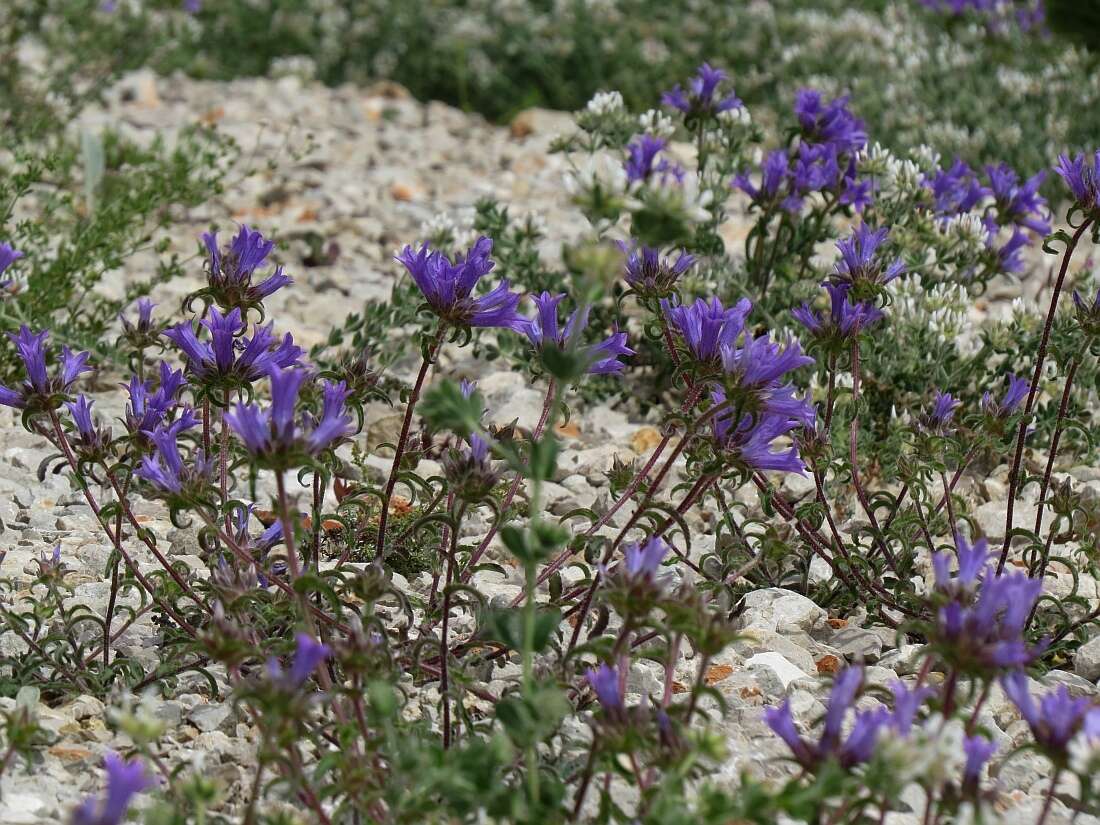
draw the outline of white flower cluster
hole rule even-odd
[[[624,108],[624,101],[620,92],[614,91],[601,91],[596,93],[587,104],[586,109],[587,112],[597,116],[604,116],[616,113],[620,111]]]
[[[641,133],[663,138],[671,138],[675,133],[675,125],[671,117],[662,111],[655,109],[650,109],[639,116],[638,120]]]
[[[973,336],[972,326],[968,321],[970,299],[965,288],[961,284],[939,283],[925,288],[919,275],[912,275],[905,278],[899,278],[890,285],[893,297],[890,313],[893,322],[904,339],[904,328],[929,331],[942,343],[953,343],[959,354],[967,354],[975,350],[977,343]]]

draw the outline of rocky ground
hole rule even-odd
[[[545,152],[550,138],[569,124],[564,115],[533,111],[506,129],[442,105],[417,103],[395,87],[324,89],[289,78],[216,84],[136,75],[118,86],[105,109],[87,112],[81,124],[93,129],[109,123],[138,138],[168,135],[185,123],[209,122],[235,137],[245,154],[228,174],[224,199],[185,216],[172,232],[176,250],[192,256],[198,233],[215,224],[229,232],[232,221],[247,222],[281,240],[279,255],[298,284],[270,301],[271,318],[308,347],[368,298],[387,296],[399,268],[391,261],[395,248],[418,239],[421,225],[443,212],[462,221],[478,197],[491,194],[520,212],[531,210],[545,222],[555,243],[584,231],[586,223],[566,202],[559,183],[567,161]],[[712,663],[707,677],[730,704],[723,725],[730,755],[718,779],[734,784],[743,770],[779,777],[789,768],[774,759],[785,751],[763,724],[761,709],[788,694],[799,722],[808,724],[821,715],[828,686],[817,677],[859,657],[866,661],[873,685],[914,674],[914,648],[898,647],[892,630],[865,625],[860,616],[832,616],[796,592],[768,588],[748,595],[743,616],[744,638]],[[31,562],[58,542],[78,599],[102,612],[110,586],[101,576],[110,551],[81,497],[58,475],[38,482],[34,472],[50,450],[5,409],[0,415],[0,574],[24,588],[31,582]],[[99,788],[99,767],[105,749],[125,749],[126,739],[107,724],[109,708],[87,695],[61,707],[39,706],[40,718],[55,739],[30,773],[16,765],[0,781],[0,823],[63,822],[76,801]],[[234,809],[245,800],[254,759],[252,730],[223,698],[210,697],[198,680],[185,680],[177,694],[148,696],[150,710],[169,725],[165,762],[197,761],[226,787],[227,804]],[[555,512],[592,505],[605,495],[605,473],[616,456],[630,460],[648,454],[656,440],[652,423],[605,404],[575,415],[559,477],[548,489],[548,507]],[[478,379],[497,420],[533,424],[542,405],[541,393],[517,373],[495,371],[447,352],[439,370]],[[1033,821],[1049,779],[1049,763],[1022,753],[999,769],[999,807],[1008,821]],[[193,535],[173,528],[159,504],[137,502],[140,520],[171,543],[173,557],[205,575]],[[1005,467],[966,488],[978,500],[977,519],[993,538],[1004,524]],[[984,722],[999,740],[1001,754],[1027,738],[1024,722],[998,689],[983,708]],[[1100,642],[1093,642],[1069,669],[1051,674],[1077,694],[1095,695],[1100,674]],[[151,664],[156,661],[153,626],[143,619],[123,636],[118,647]],[[196,257],[190,278],[165,285],[153,296],[171,307],[199,282],[201,267]],[[633,667],[631,691],[657,693],[662,673],[644,661]],[[491,596],[519,593],[520,581],[491,574],[477,584]],[[310,237],[320,237],[335,254],[325,266],[306,266]],[[121,413],[124,394],[109,390],[95,395],[102,415]],[[1100,496],[1100,471],[1080,466],[1071,473]],[[916,825],[923,802],[913,800],[915,813],[888,816],[891,825]],[[710,514],[692,513],[703,548]],[[696,664],[685,659],[676,679],[690,683]],[[794,497],[809,494],[808,486],[792,479],[786,490]],[[1068,810],[1057,801],[1050,822],[1069,822]],[[150,262],[137,260],[120,278],[139,276]],[[427,582],[396,579],[413,593],[424,591]],[[1050,590],[1069,587],[1068,576],[1051,576]],[[1095,600],[1096,582],[1085,577],[1080,586]],[[153,558],[134,549],[142,564],[153,570]],[[417,712],[434,714],[430,694]],[[0,636],[0,645],[18,647],[15,639]]]

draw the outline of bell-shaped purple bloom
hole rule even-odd
[[[808,742],[797,732],[790,709],[790,700],[786,699],[778,706],[764,709],[765,723],[789,746],[796,761],[807,770],[814,770],[824,761],[835,759],[843,768],[850,768],[868,761],[872,756],[880,734],[891,721],[892,715],[884,708],[856,712],[849,735],[842,739],[844,720],[853,707],[863,681],[863,672],[861,666],[852,666],[838,673],[830,694],[821,737],[816,744]]]
[[[92,415],[92,407],[94,403],[82,393],[77,398],[75,402],[66,402],[64,406],[69,412],[81,438],[86,443],[95,443],[98,439],[98,435],[96,425]]]
[[[656,156],[667,147],[667,143],[665,139],[649,135],[642,135],[626,147],[628,155],[624,165],[627,179],[631,183],[648,181],[654,173],[666,173],[670,168],[669,162],[663,158],[659,163]]]
[[[134,475],[146,480],[166,494],[182,494],[186,491],[196,490],[206,485],[210,478],[213,466],[212,460],[206,458],[201,450],[196,450],[187,466],[179,449],[178,437],[182,432],[199,424],[193,410],[187,409],[176,420],[158,427],[148,435],[155,448],[154,454],[144,456]]]
[[[950,574],[950,553],[940,552],[933,554],[932,558],[936,590],[952,596],[962,593],[972,593],[977,587],[990,562],[990,553],[986,538],[979,539],[971,546],[963,535],[957,533],[955,540],[958,569],[954,578]]]
[[[252,281],[255,271],[265,265],[274,246],[273,242],[265,240],[261,233],[243,225],[227,249],[219,250],[216,233],[204,233],[202,239],[208,251],[208,276],[210,285],[224,309],[239,308],[253,306],[279,289],[293,282],[280,265],[270,276],[254,286]]]
[[[453,263],[448,257],[424,243],[418,251],[407,245],[396,258],[408,271],[434,312],[445,321],[465,326],[515,329],[522,320],[515,312],[521,296],[509,291],[508,280],[503,280],[493,289],[481,297],[472,297],[472,292],[481,278],[493,269],[495,262],[490,259],[493,243],[488,237],[481,237],[465,255],[457,255]]]
[[[937,581],[936,590],[949,599],[938,611],[936,622],[930,634],[946,659],[953,665],[967,672],[985,674],[1026,665],[1042,652],[1046,643],[1030,646],[1024,636],[1027,620],[1042,592],[1042,580],[1029,578],[1025,573],[998,573],[989,562],[985,541],[979,541],[971,548],[959,537],[959,575],[954,579],[947,579],[946,562],[942,555],[933,558]]]
[[[1021,184],[1017,174],[1007,163],[986,166],[992,193],[1002,222],[1010,222],[1020,227],[1025,228],[1038,235],[1045,236],[1051,229],[1050,217],[1046,199],[1038,192],[1047,173],[1041,171]]]
[[[720,359],[723,347],[733,345],[744,329],[744,322],[752,307],[752,303],[747,299],[741,299],[735,306],[725,309],[717,298],[712,298],[708,301],[700,298],[690,305],[673,307],[666,301],[662,301],[661,306],[670,325],[678,332],[691,355],[699,362],[714,362]]]
[[[318,420],[296,420],[295,414],[299,391],[309,375],[304,369],[281,369],[274,367],[270,370],[271,388],[271,404],[266,409],[257,404],[238,404],[226,414],[225,421],[253,456],[275,462],[281,466],[287,462],[293,463],[304,455],[309,456],[317,454],[351,431],[351,418],[344,413],[348,390],[344,383],[325,382],[322,389],[323,400],[321,416]]]
[[[696,75],[689,81],[687,92],[678,84],[662,95],[662,103],[678,110],[689,117],[697,117],[712,116],[725,111],[740,108],[743,103],[732,93],[723,97],[716,97],[718,86],[728,78],[724,71],[712,67],[704,62],[699,68]]]
[[[998,748],[994,743],[979,735],[965,737],[963,741],[963,748],[965,756],[962,785],[965,791],[972,793],[976,790],[980,782],[982,769]]]
[[[137,313],[136,321],[132,321],[121,312],[118,316],[123,328],[124,335],[131,336],[151,335],[153,330],[152,313],[157,304],[147,297],[137,299],[135,306]]]
[[[1066,154],[1060,155],[1058,164],[1054,168],[1069,188],[1074,197],[1076,206],[1086,212],[1091,212],[1100,208],[1100,149],[1095,152],[1078,154],[1072,159]]]
[[[82,803],[73,813],[72,825],[119,825],[124,819],[133,797],[155,785],[157,781],[148,773],[144,764],[137,759],[126,761],[112,751],[105,756],[104,762],[107,778],[107,787],[103,798],[91,798]]]
[[[275,658],[269,659],[267,665],[269,679],[282,688],[291,692],[298,690],[322,663],[333,654],[331,648],[308,635],[300,632],[295,635],[296,648],[289,671],[284,671]]]
[[[587,669],[585,676],[587,681],[595,693],[600,704],[604,711],[611,714],[620,713],[624,710],[624,698],[621,688],[620,675],[617,668],[602,663],[597,669]]]
[[[933,209],[938,216],[947,217],[969,212],[993,192],[981,184],[975,172],[963,161],[956,159],[952,166],[945,170],[941,169],[925,177],[924,184],[932,195]]]
[[[0,276],[17,260],[25,256],[24,254],[7,243],[0,243]],[[1,282],[4,285],[10,284],[10,280]]]
[[[982,409],[992,416],[1003,418],[1010,416],[1018,407],[1027,395],[1030,389],[1030,381],[1025,378],[1018,377],[1013,373],[1008,373],[1009,386],[1000,402],[995,402],[990,392],[984,392],[981,403]]]
[[[617,244],[626,256],[625,271],[625,280],[635,291],[645,295],[667,296],[674,288],[682,275],[696,262],[696,257],[681,249],[675,260],[661,255],[658,249],[642,245],[629,245],[621,241]]]
[[[864,122],[855,116],[848,108],[849,97],[841,97],[825,102],[821,93],[812,89],[802,89],[796,95],[794,109],[802,134],[808,141],[832,146],[842,153],[853,154],[863,149],[867,142],[867,134]]]
[[[765,398],[768,390],[777,389],[781,380],[791,371],[815,363],[813,358],[803,354],[799,341],[789,338],[782,344],[772,341],[766,332],[756,337],[746,331],[741,346],[723,345],[721,349],[721,360],[727,384],[734,383],[742,391],[751,392]],[[812,422],[813,414],[802,409],[801,404],[793,408],[781,408],[774,403],[768,405],[772,411],[798,413],[806,424]]]
[[[757,414],[744,413],[735,427],[733,422],[734,410],[726,409],[715,414],[711,420],[716,446],[731,458],[751,470],[770,470],[803,474],[805,467],[795,446],[777,450],[775,442],[803,424],[801,420],[782,413],[765,411]],[[714,404],[723,404],[727,399],[723,392],[716,390],[711,393]]]
[[[169,412],[175,405],[179,391],[187,383],[182,370],[175,370],[162,360],[159,366],[159,386],[154,393],[149,382],[140,381],[137,376],[132,376],[128,384],[124,385],[129,395],[129,402],[126,408],[125,419],[126,427],[131,434],[153,431],[162,423]]]
[[[90,356],[87,352],[74,353],[66,346],[62,347],[58,374],[51,378],[48,373],[46,362],[46,342],[50,333],[46,331],[34,333],[24,324],[17,333],[9,334],[25,367],[26,378],[18,388],[0,387],[0,404],[20,409],[31,408],[54,408],[58,405],[57,396],[67,393],[81,373],[92,370],[87,363]]]
[[[1062,685],[1044,695],[1037,704],[1028,690],[1027,675],[1021,670],[1016,670],[1002,676],[1001,685],[1009,699],[1013,702],[1028,725],[1036,742],[1049,755],[1057,760],[1064,759],[1069,742],[1082,728],[1088,715],[1098,708],[1089,697],[1073,698],[1066,687]]]
[[[668,545],[659,537],[653,537],[643,544],[633,543],[627,546],[624,555],[623,569],[627,576],[633,579],[640,579],[651,580],[656,573],[661,563],[669,551]]]
[[[911,689],[899,680],[895,680],[890,686],[894,701],[894,708],[890,718],[890,726],[898,735],[905,737],[910,733],[919,710],[924,703],[935,691],[930,687],[924,686]]]
[[[775,201],[784,189],[791,173],[789,157],[785,149],[774,149],[765,156],[761,164],[759,185],[754,184],[747,173],[741,172],[735,176],[732,183],[733,187],[745,192],[755,202],[763,204]]]
[[[199,338],[191,323],[185,322],[165,330],[163,334],[179,347],[187,358],[189,371],[199,379],[230,379],[243,383],[250,383],[260,379],[273,368],[287,368],[300,365],[304,350],[294,344],[292,336],[288,333],[278,342],[271,324],[264,326],[254,325],[251,338],[241,337],[245,327],[240,307],[223,314],[211,306],[200,327],[206,330],[209,340]]]
[[[883,285],[890,282],[904,272],[905,268],[900,258],[888,263],[880,252],[880,247],[888,239],[889,231],[885,226],[874,231],[866,224],[861,224],[852,235],[837,242],[836,246],[842,259],[836,264],[833,277],[837,283],[869,283],[877,285]]]
[[[961,403],[949,393],[942,392],[937,390],[933,400],[932,410],[927,417],[927,423],[930,429],[940,429],[946,426],[951,420],[955,412]]]
[[[845,283],[831,284],[827,283],[823,286],[829,294],[831,305],[830,315],[828,319],[805,303],[799,308],[792,310],[792,315],[817,337],[823,339],[840,340],[852,337],[882,319],[885,315],[870,301],[854,303],[847,297],[852,285]]]
[[[635,351],[625,345],[626,334],[616,331],[601,343],[583,347],[578,345],[579,338],[587,325],[589,310],[587,306],[572,313],[562,328],[558,325],[558,305],[566,297],[564,293],[553,295],[547,291],[533,298],[536,308],[535,317],[523,321],[520,327],[537,350],[553,347],[563,351],[572,350],[581,355],[587,364],[588,374],[619,374],[626,368],[620,357],[634,355]]]

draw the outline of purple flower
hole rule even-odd
[[[771,470],[804,474],[805,466],[799,456],[797,448],[793,445],[785,449],[774,450],[776,440],[786,435],[803,424],[802,420],[782,413],[765,411],[755,415],[748,413],[742,414],[736,426],[733,425],[734,410],[728,409],[716,413],[711,420],[713,433],[717,446],[734,460],[751,470]],[[711,396],[714,404],[725,404],[726,394],[719,390],[713,390]]]
[[[722,348],[733,344],[744,329],[744,322],[752,307],[752,303],[747,299],[742,299],[733,307],[725,309],[716,297],[709,300],[697,299],[692,305],[673,307],[666,301],[662,301],[661,306],[670,325],[678,332],[691,355],[699,362],[712,362],[720,359]]]
[[[624,557],[624,570],[628,577],[635,579],[652,580],[662,561],[669,551],[668,545],[659,537],[649,539],[644,545],[633,543],[627,546]]]
[[[447,322],[474,327],[496,327],[514,329],[522,320],[515,311],[521,297],[509,291],[508,280],[502,280],[499,285],[481,297],[472,297],[471,293],[481,278],[494,268],[495,264],[489,257],[493,244],[492,240],[482,236],[465,255],[457,255],[453,263],[441,252],[432,250],[424,243],[418,252],[414,252],[411,246],[406,246],[396,259],[405,266],[434,312]]]
[[[896,680],[890,686],[894,701],[894,709],[890,719],[890,726],[901,736],[907,736],[911,730],[918,711],[921,706],[935,691],[927,686],[910,689],[901,680]]]
[[[1001,677],[1001,685],[1009,699],[1014,703],[1029,726],[1037,744],[1056,762],[1064,761],[1069,743],[1082,728],[1091,712],[1096,711],[1096,705],[1088,697],[1072,698],[1065,684],[1046,694],[1037,705],[1028,690],[1026,674],[1021,670],[1015,670]]]
[[[668,145],[665,139],[648,135],[642,135],[627,146],[628,157],[624,165],[628,182],[647,182],[654,173],[664,173],[671,168],[667,160],[656,162],[657,156]]]
[[[80,436],[85,445],[92,445],[98,443],[99,439],[95,422],[92,416],[92,407],[94,403],[88,399],[86,395],[80,394],[75,402],[66,402],[64,406],[69,412]]]
[[[965,791],[972,794],[976,791],[980,782],[983,767],[997,750],[997,746],[980,735],[964,737],[963,748],[966,759],[964,767],[962,784]]]
[[[1006,163],[986,167],[992,193],[1001,219],[1044,236],[1051,230],[1050,216],[1046,200],[1038,191],[1043,182],[1046,173],[1041,171],[1030,178],[1021,185],[1017,173]]]
[[[105,794],[101,799],[91,798],[82,803],[73,813],[72,825],[119,825],[123,820],[134,796],[155,785],[155,779],[148,773],[144,764],[138,759],[125,761],[112,751],[105,755],[104,763],[107,776],[107,786]]]
[[[149,335],[153,332],[152,313],[157,304],[147,297],[143,297],[138,299],[135,305],[137,310],[137,321],[132,323],[124,314],[119,313],[119,319],[122,324],[124,334],[131,337]]]
[[[988,391],[983,394],[981,405],[986,412],[993,416],[1003,418],[1012,414],[1027,395],[1030,389],[1030,380],[1018,377],[1012,373],[1008,373],[1009,386],[1000,402],[994,402],[991,395]]]
[[[808,426],[814,421],[813,408],[806,402],[794,397],[792,385],[780,383],[786,374],[800,367],[815,363],[813,357],[803,355],[798,340],[789,339],[782,345],[771,340],[767,332],[755,337],[745,331],[742,346],[722,345],[721,360],[727,387],[735,387],[739,397],[750,395],[755,403],[770,412],[788,415]]]
[[[315,421],[295,420],[295,410],[301,386],[309,376],[304,369],[282,369],[274,366],[269,372],[271,383],[271,404],[266,409],[257,404],[238,404],[226,413],[225,420],[255,458],[264,459],[276,467],[284,469],[307,457],[316,455],[352,430],[351,419],[343,410],[349,393],[345,383],[325,382],[322,390],[323,400],[321,418]]]
[[[790,162],[787,152],[783,149],[775,149],[767,154],[761,164],[760,182],[759,187],[753,184],[747,173],[742,172],[735,176],[732,183],[733,187],[739,189],[749,195],[754,201],[762,204],[774,201],[779,195],[790,175]]]
[[[150,383],[141,381],[134,375],[126,386],[130,399],[126,409],[125,421],[128,431],[132,434],[153,431],[162,423],[170,410],[175,406],[178,393],[186,383],[182,370],[173,370],[167,363],[162,361],[159,367],[160,377],[159,386],[156,392],[152,392]]]
[[[880,248],[889,235],[889,229],[885,227],[873,230],[866,224],[861,223],[851,236],[837,242],[836,246],[842,259],[836,264],[833,277],[835,282],[853,284],[866,283],[880,286],[890,282],[904,272],[905,268],[900,258],[888,263],[880,252]]]
[[[274,657],[268,660],[267,669],[270,680],[285,690],[292,692],[300,689],[321,663],[332,655],[330,647],[316,640],[307,634],[299,632],[295,635],[296,648],[289,672],[285,672]]]
[[[46,361],[46,344],[49,334],[46,330],[35,334],[24,324],[17,333],[9,334],[25,367],[26,378],[18,388],[0,387],[0,404],[20,409],[30,408],[36,410],[55,409],[61,402],[59,397],[67,393],[81,373],[92,370],[87,364],[90,355],[86,352],[74,353],[67,347],[63,346],[59,365],[60,373],[52,378],[48,375]]]
[[[825,339],[842,340],[858,334],[884,317],[884,313],[868,301],[853,303],[847,296],[852,285],[845,283],[831,284],[827,283],[823,286],[829,294],[831,303],[830,316],[826,319],[819,311],[812,309],[805,303],[799,308],[792,310],[792,315],[818,338]]]
[[[840,153],[854,154],[866,147],[867,137],[865,124],[848,110],[848,97],[840,97],[825,103],[820,92],[812,89],[802,89],[796,95],[794,109],[802,134],[807,140],[832,146]]]
[[[600,704],[604,711],[610,714],[621,713],[624,707],[624,699],[620,684],[620,676],[617,669],[602,663],[597,669],[588,669],[585,675],[587,681],[595,693]]]
[[[206,458],[202,450],[196,450],[186,466],[178,444],[179,433],[196,426],[199,422],[192,409],[186,409],[174,422],[163,424],[147,434],[155,448],[155,453],[143,457],[134,475],[149,482],[165,494],[185,496],[202,490],[208,484],[213,468],[213,461]]]
[[[245,327],[240,307],[223,314],[211,306],[206,317],[199,326],[207,331],[210,340],[199,339],[191,323],[184,322],[165,330],[163,334],[179,347],[187,358],[189,371],[200,380],[226,380],[239,384],[249,384],[261,378],[273,368],[287,368],[300,365],[304,350],[294,344],[292,336],[288,332],[281,341],[277,341],[272,324],[265,326],[253,325],[252,336],[248,338],[240,337]]]
[[[1086,153],[1076,155],[1072,160],[1065,154],[1059,156],[1059,163],[1053,168],[1063,179],[1075,198],[1075,205],[1086,212],[1091,212],[1100,208],[1100,157],[1100,149],[1090,155]]]
[[[962,404],[949,393],[942,392],[937,390],[933,400],[932,410],[925,419],[925,423],[929,429],[943,429],[951,420],[956,410]]]
[[[542,294],[533,298],[537,310],[534,318],[524,320],[519,326],[537,350],[550,347],[565,351],[574,350],[582,357],[587,365],[586,370],[588,374],[617,374],[623,371],[625,364],[618,359],[624,356],[634,355],[635,351],[625,345],[626,334],[616,331],[601,343],[581,348],[577,343],[587,324],[589,310],[587,306],[572,313],[562,328],[558,326],[558,305],[566,297],[564,293],[553,295],[547,291]]]
[[[632,289],[641,294],[659,297],[667,297],[673,290],[680,277],[696,262],[696,258],[681,249],[675,261],[668,257],[662,257],[658,249],[646,246],[630,245],[620,241],[617,246],[626,254],[625,279]]]
[[[1026,665],[1043,651],[1045,642],[1029,647],[1024,635],[1027,620],[1042,591],[1042,581],[1022,573],[998,574],[989,560],[986,542],[982,540],[969,547],[963,537],[958,537],[959,573],[953,580],[948,578],[948,560],[942,553],[933,557],[937,593],[947,598],[938,611],[936,622],[930,633],[932,641],[949,663],[968,673],[983,675]]]
[[[824,761],[835,759],[843,768],[850,768],[868,761],[872,755],[883,727],[891,722],[891,714],[884,708],[856,712],[849,735],[841,740],[844,721],[853,706],[863,681],[862,666],[851,666],[838,674],[830,694],[823,729],[818,744],[809,743],[797,732],[790,709],[790,700],[786,699],[778,706],[765,709],[765,720],[769,726],[789,747],[796,761],[807,770],[814,770]]]
[[[974,171],[963,161],[957,159],[948,170],[937,170],[935,174],[925,177],[924,184],[932,194],[934,212],[942,218],[969,212],[986,197],[992,194],[991,190],[981,185]]]
[[[183,0],[182,8],[188,14],[195,15],[202,11],[202,0]]]
[[[219,250],[216,233],[203,233],[202,238],[208,252],[207,272],[211,293],[223,309],[247,309],[258,305],[277,290],[294,282],[279,265],[270,276],[254,286],[252,281],[255,271],[265,265],[274,246],[273,242],[265,240],[261,233],[243,224],[228,248]]]
[[[727,79],[726,73],[719,69],[713,68],[705,62],[699,68],[696,75],[689,81],[687,94],[679,84],[662,95],[662,103],[678,110],[690,118],[713,116],[725,111],[740,108],[743,103],[732,93],[716,100],[716,94],[719,84]]]
[[[0,276],[17,260],[25,256],[23,253],[15,249],[8,243],[0,243]],[[11,281],[6,281],[5,284]]]
[[[952,596],[965,592],[974,592],[990,560],[987,540],[983,537],[970,546],[964,536],[957,534],[955,538],[958,571],[953,579],[950,574],[950,554],[945,552],[934,553],[932,558],[936,590]]]

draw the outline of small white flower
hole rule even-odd
[[[588,103],[586,107],[586,111],[592,114],[600,116],[611,114],[619,111],[624,108],[624,102],[621,94],[617,91],[601,91],[596,93]]]
[[[639,116],[638,122],[642,133],[648,134],[666,139],[672,137],[675,132],[675,125],[670,116],[656,109],[651,109]]]

